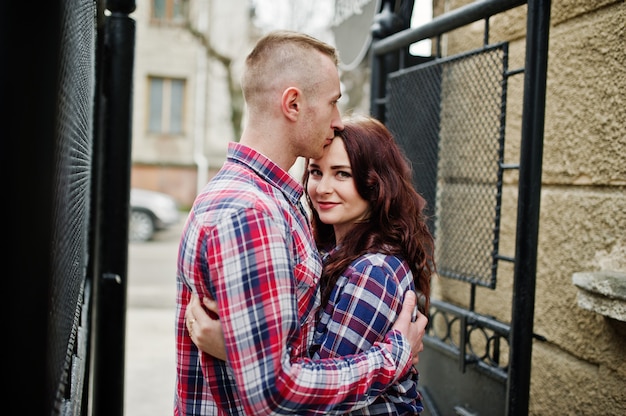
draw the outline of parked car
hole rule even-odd
[[[180,219],[180,213],[178,205],[175,199],[167,194],[143,189],[131,188],[130,199],[129,236],[129,241],[147,241],[152,239],[156,231],[164,230],[177,223]]]

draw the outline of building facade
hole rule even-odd
[[[237,139],[239,123],[233,113],[239,99],[237,92],[242,61],[253,42],[250,20],[251,8],[248,0],[215,1],[207,0],[138,0],[134,17],[137,22],[133,101],[132,156],[131,186],[161,191],[173,195],[183,207],[190,206],[199,189],[223,163],[228,142]]]

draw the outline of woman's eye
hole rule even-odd
[[[351,178],[352,176],[349,172],[343,171],[338,171],[337,174],[338,177],[343,178]]]
[[[309,172],[309,176],[313,176],[316,177],[321,176],[321,171],[320,171],[317,169],[310,169]]]

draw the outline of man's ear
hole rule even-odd
[[[295,121],[298,117],[301,109],[301,105],[302,93],[298,88],[294,87],[289,87],[283,92],[281,104],[281,108],[285,116],[291,120]]]

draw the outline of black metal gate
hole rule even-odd
[[[415,187],[427,198],[432,220],[430,226],[436,238],[436,257],[439,276],[467,283],[469,304],[463,307],[433,297],[424,351],[420,357],[420,384],[428,415],[524,415],[528,413],[533,327],[536,260],[539,213],[550,1],[527,1],[485,0],[475,2],[438,17],[422,27],[402,30],[385,38],[375,38],[371,48],[372,69],[371,112],[388,126],[413,163]],[[525,5],[526,9],[525,57],[523,68],[509,68],[509,41],[489,43],[490,17]],[[510,324],[478,313],[475,308],[477,287],[496,289],[498,267],[504,261],[513,267],[513,295]],[[523,76],[523,85],[519,163],[505,164],[506,129],[509,81]],[[506,171],[518,171],[514,255],[501,254],[500,242],[503,177]],[[442,39],[451,31],[484,20],[483,46],[447,56],[442,55]],[[408,53],[410,44],[425,39],[434,39],[436,54],[430,57],[415,57]]]
[[[7,186],[4,198],[8,228],[5,262],[12,270],[4,276],[4,292],[9,304],[5,330],[8,367],[5,413],[36,415],[123,415],[125,307],[130,175],[131,101],[134,43],[134,21],[128,16],[135,8],[135,0],[47,0],[42,2],[5,1],[0,4],[0,52],[2,57],[0,91],[2,101],[3,177]]]

